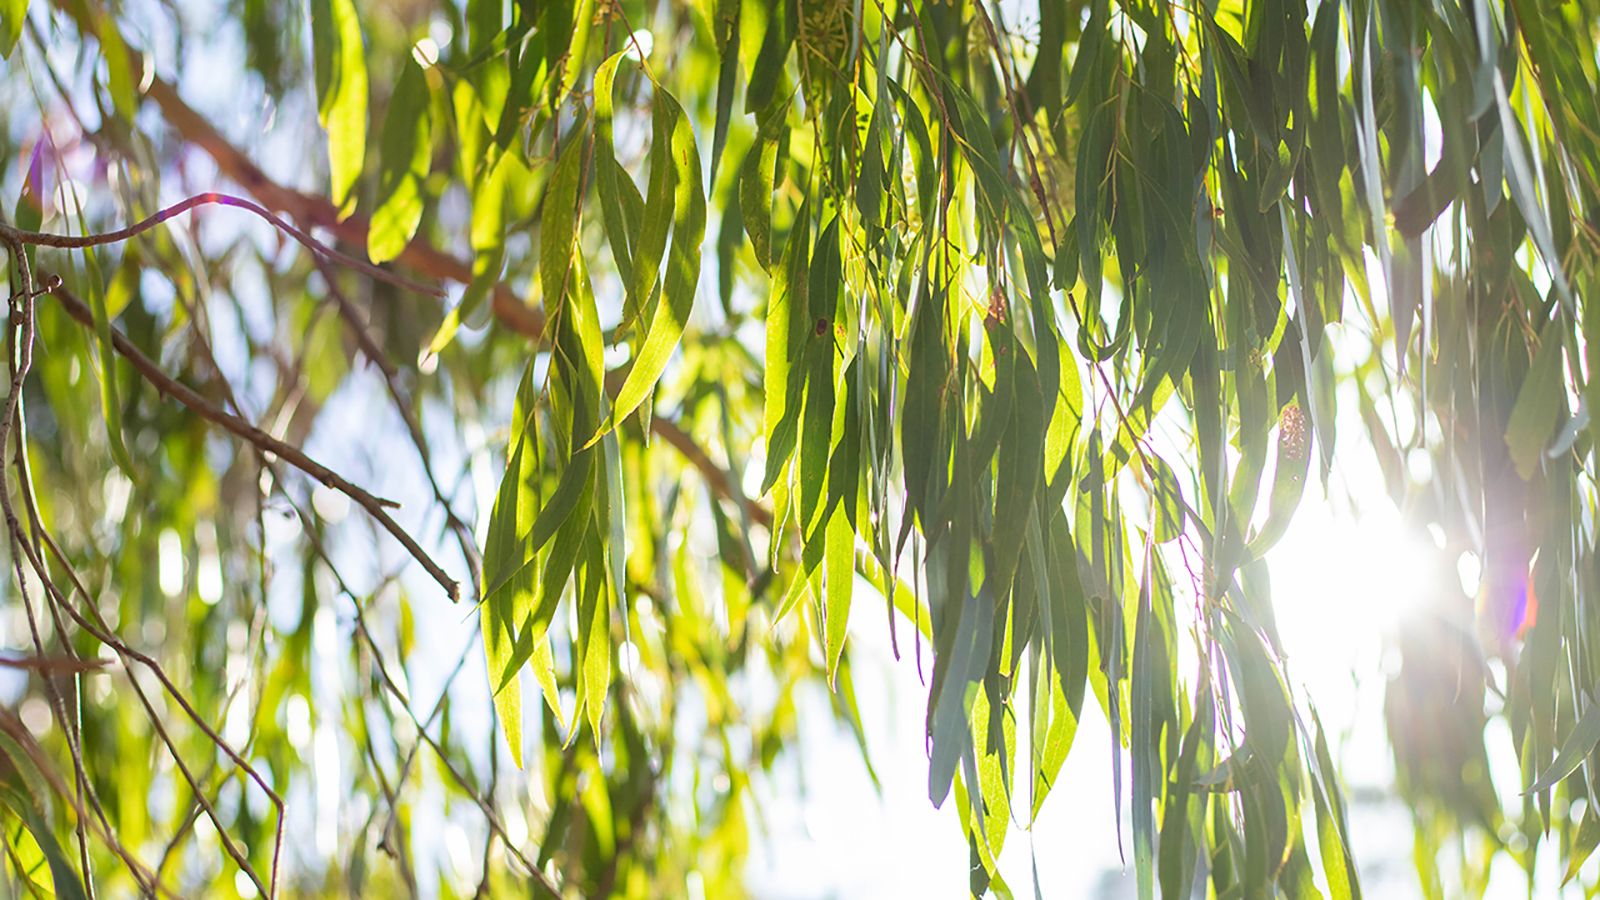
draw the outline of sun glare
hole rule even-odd
[[[1313,695],[1323,702],[1332,700],[1324,691],[1354,692],[1353,679],[1376,673],[1384,640],[1429,603],[1431,574],[1438,551],[1427,535],[1410,528],[1396,509],[1381,496],[1357,509],[1342,508],[1313,490],[1304,502],[1284,540],[1268,554],[1276,616],[1294,678],[1314,686]]]

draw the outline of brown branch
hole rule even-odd
[[[0,668],[9,668],[37,672],[43,674],[66,673],[81,673],[101,670],[110,664],[104,659],[84,659],[65,656],[31,656],[29,657],[0,657]]]
[[[733,474],[716,464],[696,442],[693,438],[671,421],[660,416],[651,418],[651,431],[676,449],[699,473],[712,492],[718,497],[738,504],[745,508],[752,518],[770,530],[773,524],[773,516],[770,510],[749,501],[734,480]]]
[[[298,448],[269,434],[253,424],[220,408],[192,389],[171,377],[120,332],[112,329],[113,348],[126,358],[141,375],[162,393],[171,397],[202,417],[222,427],[261,450],[274,454],[322,483],[343,493],[359,505],[381,524],[446,591],[452,601],[459,601],[459,585],[390,517],[385,508],[397,506],[391,501],[379,499],[308,456]],[[87,305],[64,287],[52,292],[68,314],[85,326],[93,327],[93,317]]]
[[[273,213],[250,200],[217,192],[206,192],[189,197],[128,226],[107,232],[77,236],[19,230],[0,221],[0,235],[10,241],[27,245],[72,249],[85,248],[123,242],[197,206],[213,204],[237,207],[253,213],[285,232],[314,253],[358,270],[371,277],[419,293],[442,298],[443,290],[403,277],[329,247]]]
[[[340,220],[338,209],[327,199],[282,186],[266,175],[249,157],[220,134],[209,121],[180,98],[174,86],[160,78],[153,79],[147,93],[181,137],[205,151],[216,164],[221,174],[242,186],[267,209],[290,216],[308,227],[321,227],[348,245],[366,247],[369,222],[364,216],[352,215]],[[395,260],[428,277],[466,285],[472,281],[472,264],[440,250],[422,237],[414,238]],[[504,283],[494,286],[491,296],[492,311],[501,324],[514,332],[537,339],[544,333],[544,311],[526,304]],[[136,69],[140,64],[135,58],[131,63]]]

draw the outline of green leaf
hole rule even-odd
[[[553,114],[569,96],[585,69],[584,62],[590,34],[597,18],[594,8],[595,0],[579,0],[574,4],[544,4],[544,19],[540,23],[540,30],[544,33],[548,71],[552,74],[548,82],[546,111]]]
[[[678,345],[692,310],[697,287],[706,219],[706,201],[701,179],[700,160],[689,118],[669,92],[658,92],[656,115],[667,122],[664,131],[670,134],[670,155],[674,187],[672,242],[661,301],[656,307],[647,332],[615,402],[612,424],[627,417],[648,397]],[[636,256],[635,266],[645,264]],[[647,221],[652,212],[647,205]]]
[[[1013,378],[1016,399],[997,453],[995,484],[995,522],[993,532],[994,560],[991,576],[997,594],[1004,596],[1008,591],[1022,551],[1026,531],[1033,518],[1032,513],[1043,478],[1043,461],[1047,423],[1044,418],[1047,408],[1040,389],[1038,375],[1020,344],[1009,339],[1000,345],[1006,356],[1014,357]]]
[[[714,185],[725,144],[730,123],[735,82],[739,67],[741,0],[717,0],[712,27],[720,61],[716,93],[716,107],[710,177]]]
[[[777,141],[759,136],[747,153],[740,172],[739,191],[742,221],[758,262],[764,268],[771,266],[771,242],[772,190],[778,145]]]
[[[82,882],[47,823],[29,798],[10,786],[0,785],[0,804],[18,816],[43,853],[50,868],[55,895],[58,900],[86,900],[87,895]]]
[[[766,30],[747,86],[745,111],[752,114],[765,109],[775,96],[794,37],[794,26],[788,21],[791,5],[783,0],[766,0]]]
[[[1600,703],[1589,701],[1588,706],[1563,742],[1555,758],[1523,794],[1535,794],[1545,791],[1570,774],[1581,764],[1600,741]]]
[[[1095,2],[1090,9],[1089,19],[1078,41],[1077,55],[1074,61],[1066,91],[1065,106],[1074,104],[1084,88],[1097,80],[1092,77],[1111,53],[1119,52],[1107,31],[1110,16],[1107,2]]]
[[[1083,390],[1076,359],[1062,344],[1058,344],[1060,358],[1064,361],[1056,400],[1046,432],[1044,450],[1044,464],[1048,491],[1045,504],[1046,508],[1054,508],[1059,505],[1070,486],[1075,456],[1084,418]]]
[[[513,412],[507,465],[490,516],[483,556],[485,582],[499,586],[486,592],[480,611],[487,666],[500,723],[516,765],[522,767],[522,740],[521,690],[514,680],[507,684],[503,673],[514,672],[520,622],[530,611],[534,586],[533,571],[525,566],[526,558],[519,535],[534,520],[536,499],[528,484],[537,474],[536,437],[533,418],[539,402],[531,361],[524,371]]]
[[[1195,790],[1199,768],[1210,764],[1213,747],[1215,722],[1215,701],[1210,682],[1201,685],[1196,708],[1185,733],[1171,783],[1171,796],[1163,806],[1163,818],[1158,845],[1160,886],[1163,897],[1190,897],[1196,866],[1196,857],[1205,844],[1203,815],[1206,799],[1203,795],[1197,797]]]
[[[342,217],[350,214],[356,206],[355,186],[362,172],[367,141],[368,77],[360,24],[354,0],[311,0],[311,25],[319,120],[328,133],[330,197]]]
[[[1494,74],[1493,85],[1505,146],[1505,175],[1515,202],[1534,237],[1535,246],[1553,281],[1567,317],[1575,317],[1575,303],[1562,261],[1554,242],[1551,219],[1539,202],[1536,192],[1537,179],[1528,158],[1530,148],[1524,148],[1521,124],[1510,106],[1503,75],[1497,70]]]
[[[832,316],[840,283],[838,221],[836,216],[823,229],[816,242],[807,291],[809,306],[808,319],[815,317],[816,322],[803,337],[801,357],[804,361],[804,406],[801,422],[798,469],[798,507],[802,540],[811,541],[813,530],[822,527],[827,507],[823,502],[834,432],[833,426],[836,406],[835,336]]]
[[[380,144],[379,205],[373,214],[368,234],[368,256],[375,264],[393,260],[403,252],[420,225],[425,204],[424,185],[431,164],[432,146],[432,109],[426,75],[408,54],[391,99]]]
[[[129,52],[117,27],[115,19],[109,12],[101,12],[98,18],[98,34],[107,69],[108,84],[115,111],[124,122],[132,123],[138,111],[138,93]]]
[[[567,718],[561,708],[559,687],[557,683],[551,642],[547,633],[542,633],[533,640],[529,660],[529,664],[541,689],[542,696],[555,719],[558,729],[567,730]]]
[[[1167,462],[1158,456],[1152,454],[1147,457],[1153,465],[1148,473],[1153,520],[1151,536],[1156,543],[1167,543],[1182,535],[1187,519],[1186,509],[1180,484],[1177,476]]]
[[[586,131],[580,126],[574,130],[561,152],[545,192],[541,222],[541,242],[539,258],[539,270],[546,316],[558,315],[568,288],[568,276],[572,269],[580,213],[579,198],[583,176],[582,162],[587,150]]]
[[[806,206],[802,205],[785,246],[785,262],[775,270],[765,324],[763,433],[766,437],[766,466],[761,488],[762,495],[768,493],[785,471],[797,441],[805,381],[804,351],[810,306],[808,297],[810,260],[809,217]]]
[[[969,837],[977,848],[984,867],[991,879],[998,878],[998,862],[1011,822],[1011,778],[1015,748],[1015,719],[998,688],[998,676],[986,680],[974,694],[970,724],[974,738],[977,775],[976,783],[978,803],[970,807],[974,814],[970,816]]]
[[[507,467],[491,513],[484,550],[483,632],[488,669],[503,729],[521,767],[521,703],[515,677],[523,664],[532,660],[541,680],[536,654],[548,651],[545,631],[593,519],[595,448],[580,448],[566,461],[554,489],[541,506],[533,486],[539,481],[539,442],[535,416],[540,404],[531,362],[525,371],[514,408]],[[570,407],[570,434],[587,434],[599,422],[603,371],[603,346],[594,299],[581,259],[574,264],[575,292],[555,323],[557,353],[552,384],[563,395],[550,405]],[[557,716],[561,712],[548,685],[545,694]],[[602,580],[607,572],[602,565],[592,577]]]
[[[1525,482],[1536,473],[1565,404],[1561,370],[1562,353],[1560,331],[1565,317],[1557,317],[1541,331],[1539,347],[1517,395],[1506,430],[1505,439],[1518,474]]]
[[[942,678],[936,674],[934,692],[930,697],[931,710],[932,752],[929,767],[929,798],[937,808],[941,806],[950,789],[958,762],[962,756],[972,754],[972,739],[967,716],[971,705],[968,688],[981,677],[987,666],[993,631],[992,598],[984,591],[977,595],[968,593],[965,598],[950,598],[949,602],[959,605],[952,643],[948,649],[935,655],[936,668],[943,662]]]
[[[581,665],[577,667],[577,691],[580,707],[587,712],[590,728],[598,750],[601,745],[601,719],[611,677],[610,602],[606,584],[608,576],[599,534],[591,530],[585,553],[586,557],[579,581],[577,620],[578,626],[577,645]]]
[[[1319,718],[1313,708],[1312,714],[1315,725],[1315,769],[1312,773],[1311,785],[1316,811],[1318,844],[1332,900],[1359,900],[1361,895],[1353,858],[1350,852],[1344,811],[1337,790],[1328,786],[1338,784],[1337,773],[1333,765]]]
[[[1162,677],[1163,662],[1157,655],[1154,617],[1150,580],[1149,576],[1141,587],[1136,616],[1132,676],[1130,684],[1131,702],[1132,799],[1131,813],[1137,893],[1141,900],[1150,900],[1154,897],[1155,805],[1161,798],[1158,728],[1156,705],[1156,679]]]
[[[855,574],[855,531],[846,514],[844,504],[840,504],[834,511],[826,526],[825,541],[824,571],[825,587],[823,616],[824,622],[825,657],[830,685],[836,678],[844,645]]]
[[[593,497],[593,474],[596,450],[592,445],[578,448],[566,462],[553,492],[521,535],[516,561],[496,570],[485,562],[486,602],[495,599],[502,590],[517,590],[512,580],[533,565],[539,553],[553,538],[557,538],[544,574],[544,596],[536,613],[541,623],[548,620],[554,600],[551,588],[559,589],[570,570],[584,532],[581,519],[589,513]],[[581,259],[575,264],[579,289],[572,303],[568,304],[558,322],[557,339],[560,381],[569,394],[571,406],[571,435],[590,434],[599,422],[603,368],[603,347],[594,300]],[[519,527],[529,516],[519,511],[517,522]],[[523,434],[524,441],[536,442],[538,438]],[[495,517],[491,515],[490,533],[494,533]],[[551,573],[559,574],[559,579],[551,585]],[[565,528],[567,540],[558,539]]]
[[[625,286],[633,283],[633,239],[637,223],[629,221],[625,204],[632,198],[642,205],[636,185],[616,160],[613,133],[614,105],[614,85],[620,63],[627,55],[627,51],[620,51],[608,58],[597,68],[594,78],[595,128],[594,151],[596,189],[601,202],[603,226],[620,276]],[[629,315],[637,313],[636,299],[630,295]]]
[[[1030,821],[1037,818],[1044,799],[1052,787],[1069,751],[1078,726],[1090,663],[1090,647],[1086,601],[1078,575],[1076,557],[1064,516],[1052,513],[1045,533],[1039,536],[1039,550],[1033,555],[1045,568],[1041,581],[1049,590],[1039,606],[1049,626],[1046,630],[1050,685],[1049,728],[1035,753],[1039,757]],[[1030,567],[1024,567],[1023,577],[1033,577]]]
[[[1284,407],[1280,415],[1274,478],[1267,517],[1258,533],[1250,539],[1249,550],[1251,555],[1259,559],[1286,532],[1303,493],[1309,469],[1310,451],[1313,427],[1298,403],[1291,403]]]
[[[1567,853],[1567,865],[1562,881],[1563,886],[1570,882],[1578,873],[1583,864],[1600,844],[1600,816],[1592,811],[1586,811],[1579,825],[1578,830]]]
[[[19,39],[25,23],[29,0],[0,0],[0,57],[9,59],[10,55]]]
[[[614,599],[625,608],[628,591],[626,579],[627,551],[627,512],[619,442],[614,431],[603,440],[606,499],[605,516],[608,527],[605,552],[609,565],[609,575]],[[626,629],[627,620],[625,615],[622,621]]]

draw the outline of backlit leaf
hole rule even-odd
[[[386,262],[399,256],[416,233],[421,221],[426,198],[424,183],[430,168],[433,142],[431,103],[427,81],[422,69],[407,57],[390,102],[390,113],[385,119],[380,148],[379,188],[381,200],[373,214],[367,242],[367,253],[372,262]]]
[[[319,121],[327,131],[331,200],[343,215],[348,215],[356,206],[355,186],[362,172],[367,143],[368,123],[368,72],[360,24],[354,0],[311,0],[311,26]]]

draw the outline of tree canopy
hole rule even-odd
[[[1600,584],[1595,552],[1600,261],[1600,3],[1466,0],[703,0],[232,1],[0,0],[9,387],[0,417],[0,500],[8,533],[0,788],[7,884],[29,896],[555,893],[564,896],[736,896],[756,826],[753,786],[795,759],[801,695],[819,689],[871,758],[850,668],[855,642],[881,639],[926,677],[926,759],[929,802],[956,810],[973,894],[1052,893],[1067,886],[1007,884],[996,865],[1008,830],[1038,817],[1086,715],[1110,724],[1114,808],[1077,812],[1116,820],[1140,897],[1359,897],[1360,879],[1336,754],[1280,640],[1266,562],[1297,510],[1352,453],[1376,459],[1388,497],[1445,558],[1482,561],[1476,585],[1439,572],[1432,616],[1403,635],[1385,705],[1396,780],[1414,818],[1418,878],[1429,896],[1479,891],[1497,856],[1533,872],[1541,853],[1593,893],[1600,656],[1587,590]],[[1492,740],[1509,740],[1521,781],[1490,771]],[[885,609],[871,634],[845,625],[865,603]],[[438,849],[446,825],[474,836],[470,848]]]

